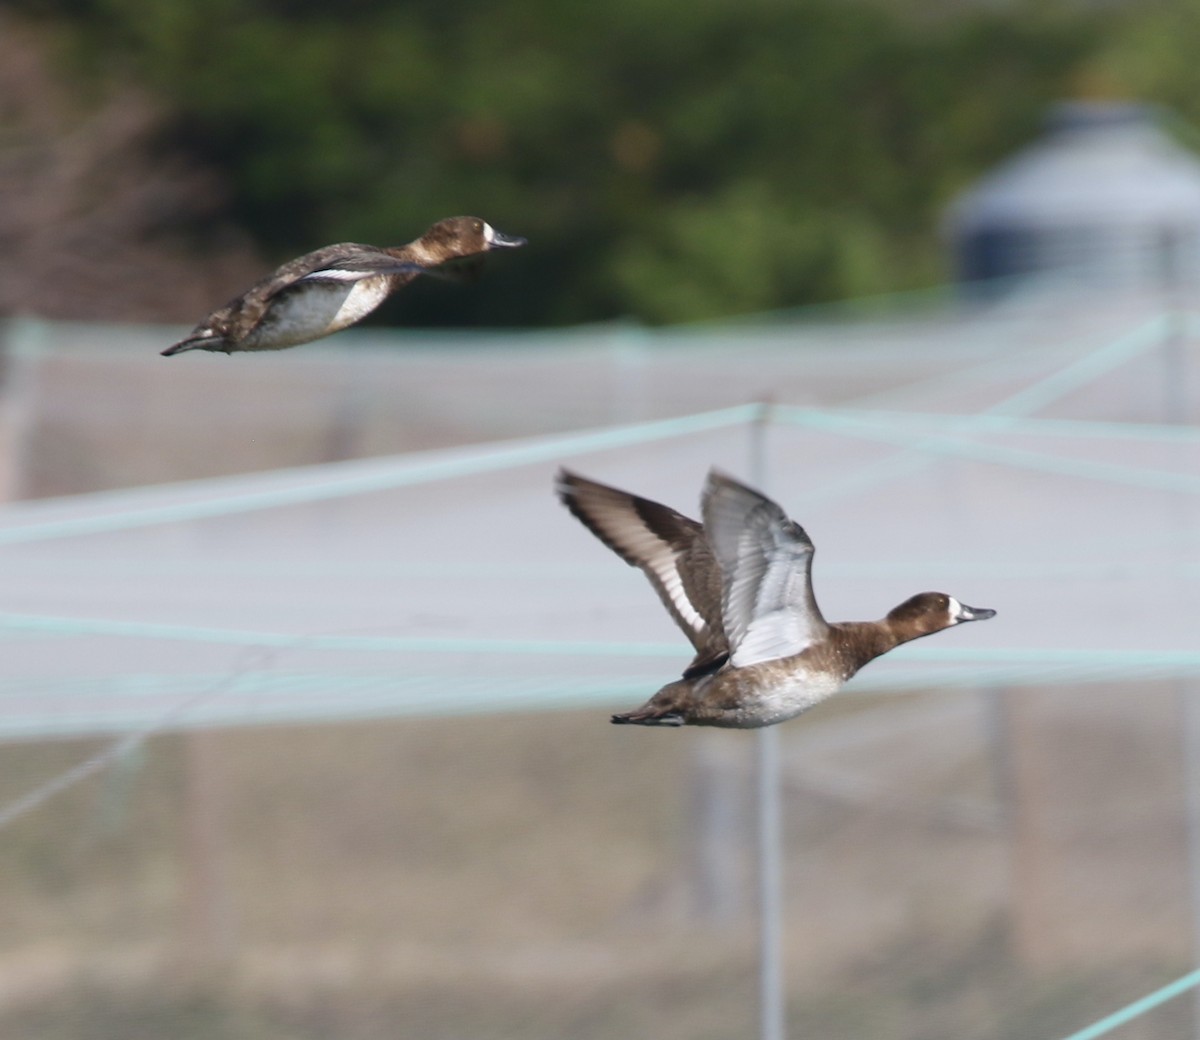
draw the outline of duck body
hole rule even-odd
[[[845,681],[825,673],[804,668],[801,663],[782,661],[777,676],[764,668],[742,669],[726,666],[711,675],[677,680],[664,686],[641,709],[612,716],[613,723],[658,726],[692,725],[742,729],[762,728],[794,718],[838,691]]]
[[[738,667],[726,660],[709,675],[693,675],[667,684],[638,710],[613,716],[613,722],[649,725],[699,725],[745,729],[759,728],[792,719],[836,693],[866,663],[898,644],[884,622],[830,624],[830,639],[792,655]]]
[[[665,726],[695,725],[745,729],[766,727],[793,718],[836,693],[864,665],[902,643],[965,622],[993,617],[995,610],[968,607],[945,593],[927,592],[911,597],[879,621],[827,623],[819,612],[810,583],[814,547],[806,533],[769,498],[717,471],[710,472],[702,498],[703,524],[650,501],[562,470],[557,492],[571,511],[608,546],[647,575],[672,616],[692,642],[697,654],[681,678],[664,686],[640,708],[612,716],[613,723]]]
[[[417,277],[426,270],[415,263],[405,265],[373,247],[342,242],[295,259],[222,308],[212,313],[186,338],[163,352],[167,356],[193,349],[227,352],[284,349],[318,339],[352,325],[378,307],[392,293]],[[352,258],[361,260],[356,277],[339,277],[335,263],[343,264]],[[396,265],[392,273],[365,273],[384,264]]]
[[[242,294],[206,317],[189,335],[162,352],[165,357],[194,349],[226,353],[283,349],[319,339],[352,325],[377,308],[388,296],[423,274],[461,281],[477,276],[485,254],[495,248],[523,246],[525,239],[502,234],[477,217],[456,217],[438,222],[416,240],[403,247],[379,247],[357,243],[343,243],[327,246],[290,261]]]

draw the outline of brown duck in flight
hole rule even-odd
[[[612,716],[613,723],[759,728],[790,719],[837,692],[863,665],[903,643],[961,623],[992,618],[995,610],[969,607],[945,593],[927,592],[913,596],[876,621],[826,623],[817,605],[811,587],[812,542],[773,500],[717,471],[710,471],[702,496],[703,525],[665,506],[561,470],[556,489],[565,506],[607,546],[647,576],[668,611],[693,644],[695,657],[680,679],[665,686],[640,708]]]
[[[201,321],[187,337],[161,352],[165,357],[191,350],[231,352],[281,349],[316,340],[355,323],[377,308],[386,297],[424,273],[461,281],[477,275],[487,251],[522,246],[526,239],[499,233],[481,218],[465,216],[440,220],[413,242],[396,248],[347,243],[327,246],[288,262],[260,282]]]

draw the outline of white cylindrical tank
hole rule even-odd
[[[1144,105],[1076,102],[1057,106],[1049,117],[1044,135],[1009,159],[953,201],[946,214],[945,230],[954,254],[957,278],[966,282],[1050,272],[1067,273],[1094,284],[1142,284],[1200,280],[1200,159],[1176,143],[1162,128],[1154,110]]]

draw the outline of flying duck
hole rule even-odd
[[[814,546],[805,531],[768,497],[716,470],[710,471],[701,498],[702,524],[660,504],[562,470],[557,476],[557,493],[569,510],[603,543],[647,576],[667,610],[691,642],[696,654],[680,679],[663,687],[640,708],[612,716],[612,723],[667,726],[700,725],[732,728],[760,728],[790,719],[837,692],[861,667],[900,644],[959,624],[994,617],[995,610],[969,607],[945,593],[925,592],[911,597],[877,621],[827,623],[812,594],[811,571]]]
[[[485,254],[493,249],[519,247],[526,239],[500,233],[480,218],[464,216],[445,219],[431,226],[421,237],[400,248],[381,247],[352,243],[330,245],[290,261],[238,297],[204,318],[188,336],[161,352],[165,357],[192,350],[232,352],[282,349],[322,338],[357,322],[379,306],[386,297],[424,273],[460,281],[477,276]]]

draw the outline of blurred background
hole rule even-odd
[[[1195,298],[1200,272],[1200,10],[1190,3],[692,2],[641,0],[568,10],[552,3],[24,1],[0,10],[0,1036],[119,1038],[724,1038],[757,1028],[752,736],[615,729],[606,722],[673,677],[689,655],[648,588],[553,502],[553,472],[560,463],[692,513],[710,463],[762,481],[817,542],[817,595],[831,619],[875,617],[922,588],[940,588],[999,616],[896,651],[857,677],[848,692],[783,728],[785,959],[790,1035],[891,1040],[1061,1038],[1194,967],[1200,935],[1200,523],[1200,376]],[[530,239],[468,287],[416,282],[355,330],[280,355],[158,357],[158,350],[281,261],[331,241],[400,244],[456,212]],[[1125,1025],[1120,1037],[1157,1040],[1200,1035],[1196,1001],[1186,995]]]
[[[1186,46],[1200,18],[1192,3],[808,1],[796,4],[619,0],[601,9],[569,12],[548,1],[340,3],[154,0],[15,0],[4,5],[0,47],[2,310],[48,318],[194,322],[267,268],[330,241],[401,244],[440,217],[466,210],[530,237],[537,247],[499,266],[470,294],[426,285],[395,301],[381,320],[422,325],[556,325],[632,317],[650,323],[682,322],[939,284],[951,275],[937,227],[952,197],[1039,130],[1049,103],[1064,99],[1134,99],[1168,106],[1181,133],[1195,140],[1200,111],[1197,71]]]

